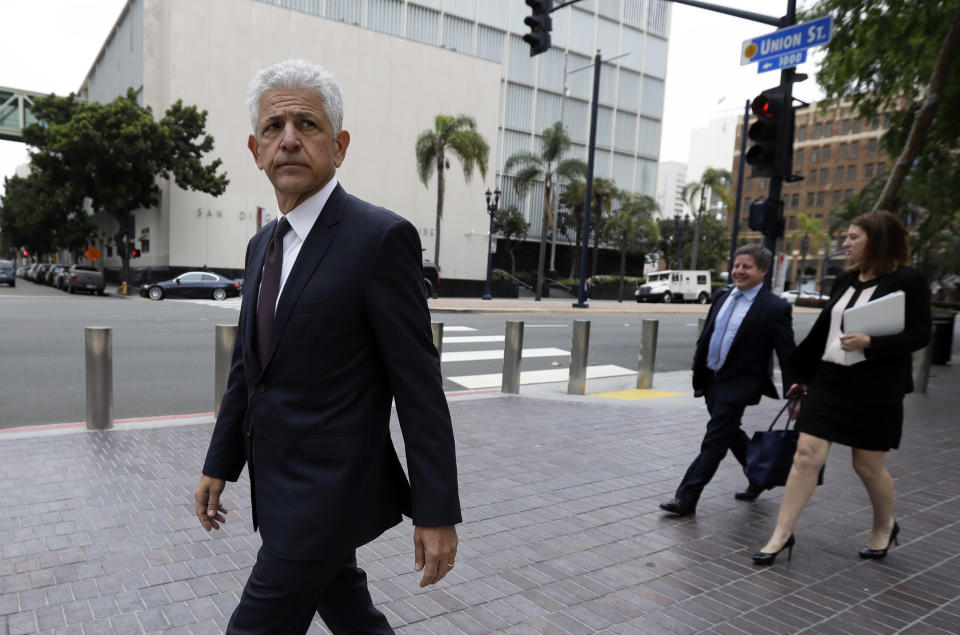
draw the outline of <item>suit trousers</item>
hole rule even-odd
[[[710,416],[699,454],[689,466],[676,493],[676,498],[686,505],[696,505],[704,488],[711,480],[729,449],[741,465],[745,467],[748,438],[740,426],[746,403],[730,403],[720,400],[716,394],[714,381],[711,377],[705,391],[705,400]]]
[[[374,607],[368,590],[364,571],[358,567],[354,551],[338,557],[307,561],[294,561],[277,558],[261,547],[238,606],[229,620],[226,633],[232,635],[304,635],[308,630],[316,612],[333,634],[390,634],[394,632],[383,615]]]

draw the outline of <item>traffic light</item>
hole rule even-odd
[[[130,252],[130,258],[136,258],[140,257],[141,253],[141,251],[140,250],[135,248],[131,248],[129,254]]]
[[[770,177],[775,176],[787,177],[791,174],[794,116],[792,105],[783,88],[775,87],[764,91],[753,100],[751,107],[757,119],[749,128],[748,138],[755,143],[747,151],[746,162],[753,167],[752,176]]]
[[[28,250],[24,250],[23,249],[22,254],[24,258],[28,258],[29,256],[29,252]]]
[[[748,225],[751,230],[762,232],[765,235],[770,235],[779,236],[783,235],[783,222],[781,216],[782,201],[773,199],[763,198],[755,201],[751,204],[748,219]]]
[[[526,0],[526,4],[532,8],[532,15],[524,19],[524,23],[530,27],[530,32],[522,37],[530,46],[530,57],[534,56],[549,50],[551,46],[551,39],[552,21],[549,15],[553,8],[553,0]]]

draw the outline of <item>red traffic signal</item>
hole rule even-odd
[[[745,158],[747,163],[753,166],[752,176],[762,176],[767,177],[778,176],[787,177],[791,171],[793,135],[793,111],[785,90],[780,86],[764,91],[752,101],[751,108],[757,119],[749,128],[748,137],[755,143],[748,150]]]
[[[22,253],[23,257],[29,257],[29,253],[27,250],[23,250]]]

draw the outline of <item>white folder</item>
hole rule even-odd
[[[902,332],[905,327],[905,294],[901,291],[896,291],[887,295],[868,302],[862,305],[844,310],[843,316],[843,333],[863,333],[872,337],[896,334]],[[863,350],[845,352],[845,360],[848,366],[865,360]]]

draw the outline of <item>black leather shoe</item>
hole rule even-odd
[[[695,513],[696,506],[692,504],[688,504],[684,503],[678,499],[674,498],[669,501],[659,505],[660,509],[679,517],[682,516],[686,516]]]
[[[760,486],[750,483],[746,489],[735,492],[735,499],[743,501],[754,501],[762,492],[764,488]]]
[[[886,547],[882,549],[872,549],[867,546],[860,549],[859,554],[861,558],[868,559],[881,559],[885,557],[892,544],[898,544],[899,524],[895,521]]]
[[[789,561],[792,557],[792,549],[796,542],[793,533],[791,535],[783,546],[776,553],[771,553],[760,551],[753,555],[753,562],[759,565],[768,566],[773,565],[778,555],[786,549],[788,552],[787,558]]]

